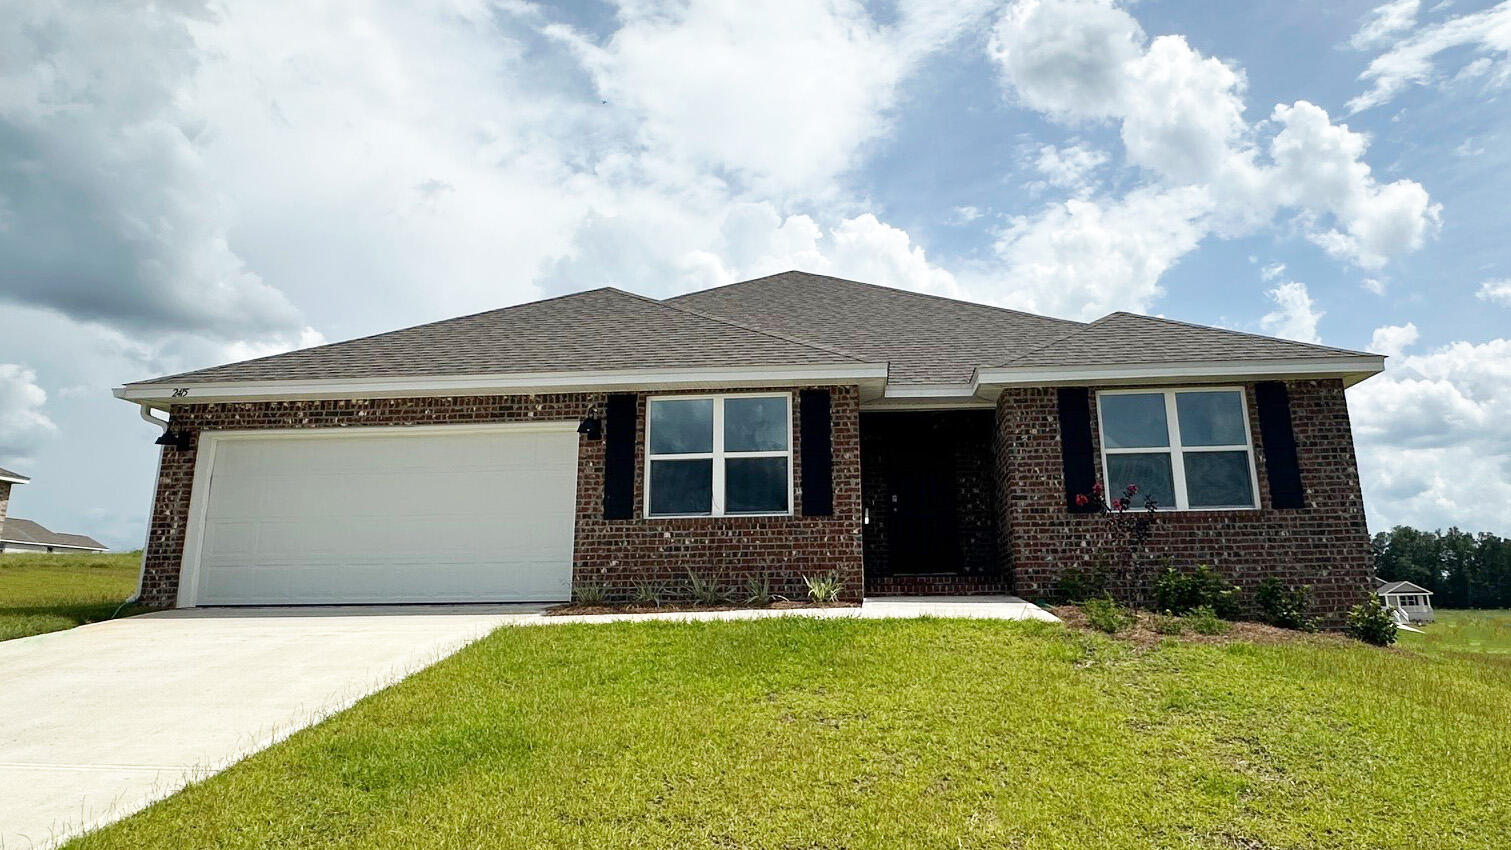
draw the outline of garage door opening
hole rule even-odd
[[[524,424],[201,433],[179,599],[179,605],[353,604],[565,601],[569,599],[576,497],[578,439],[574,422]]]

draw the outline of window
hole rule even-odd
[[[792,486],[790,397],[786,394],[748,394],[727,396],[655,397],[648,401],[646,516],[707,516],[789,514]]]
[[[1103,461],[1103,473],[1109,494],[1120,494],[1128,484],[1137,484],[1140,494],[1154,499],[1161,509],[1237,509],[1258,507],[1258,497],[1245,395],[1241,388],[1107,391],[1097,394]]]

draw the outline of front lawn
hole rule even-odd
[[[64,629],[108,618],[136,589],[141,558],[140,552],[97,554],[47,554],[7,553],[0,556],[0,641]]]
[[[1419,625],[1424,634],[1401,631],[1397,637],[1400,646],[1430,654],[1474,660],[1511,667],[1511,610],[1450,610],[1440,609],[1435,612],[1436,622]]]
[[[1505,777],[1511,754],[1511,669],[1463,657],[1371,648],[1326,635],[1276,643],[1132,643],[1050,624],[939,620],[857,621],[786,618],[751,622],[570,625],[505,628],[456,656],[144,812],[73,843],[72,848],[206,847],[761,847],[1262,848],[1487,847],[1511,832]]]

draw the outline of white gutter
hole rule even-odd
[[[567,392],[643,388],[688,389],[773,386],[821,382],[858,383],[880,396],[887,374],[887,363],[834,363],[707,369],[655,369],[385,377],[349,379],[242,381],[131,384],[113,389],[115,397],[141,404],[167,405],[217,401],[249,401],[265,399],[374,398]]]
[[[1384,370],[1384,359],[1381,355],[1361,354],[1329,357],[1262,360],[1204,361],[1049,367],[980,367],[977,372],[978,382],[982,387],[1092,385],[1108,385],[1211,378],[1229,380],[1261,380],[1327,377],[1341,378],[1348,387]]]

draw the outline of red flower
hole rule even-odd
[[[1138,493],[1138,488],[1136,484],[1129,484],[1127,490],[1130,495]]]
[[[1100,494],[1103,489],[1103,485],[1099,482],[1095,482],[1092,490],[1093,494]]]
[[[1075,504],[1079,507],[1085,507],[1089,502],[1089,498],[1084,494],[1078,494],[1075,498]]]

